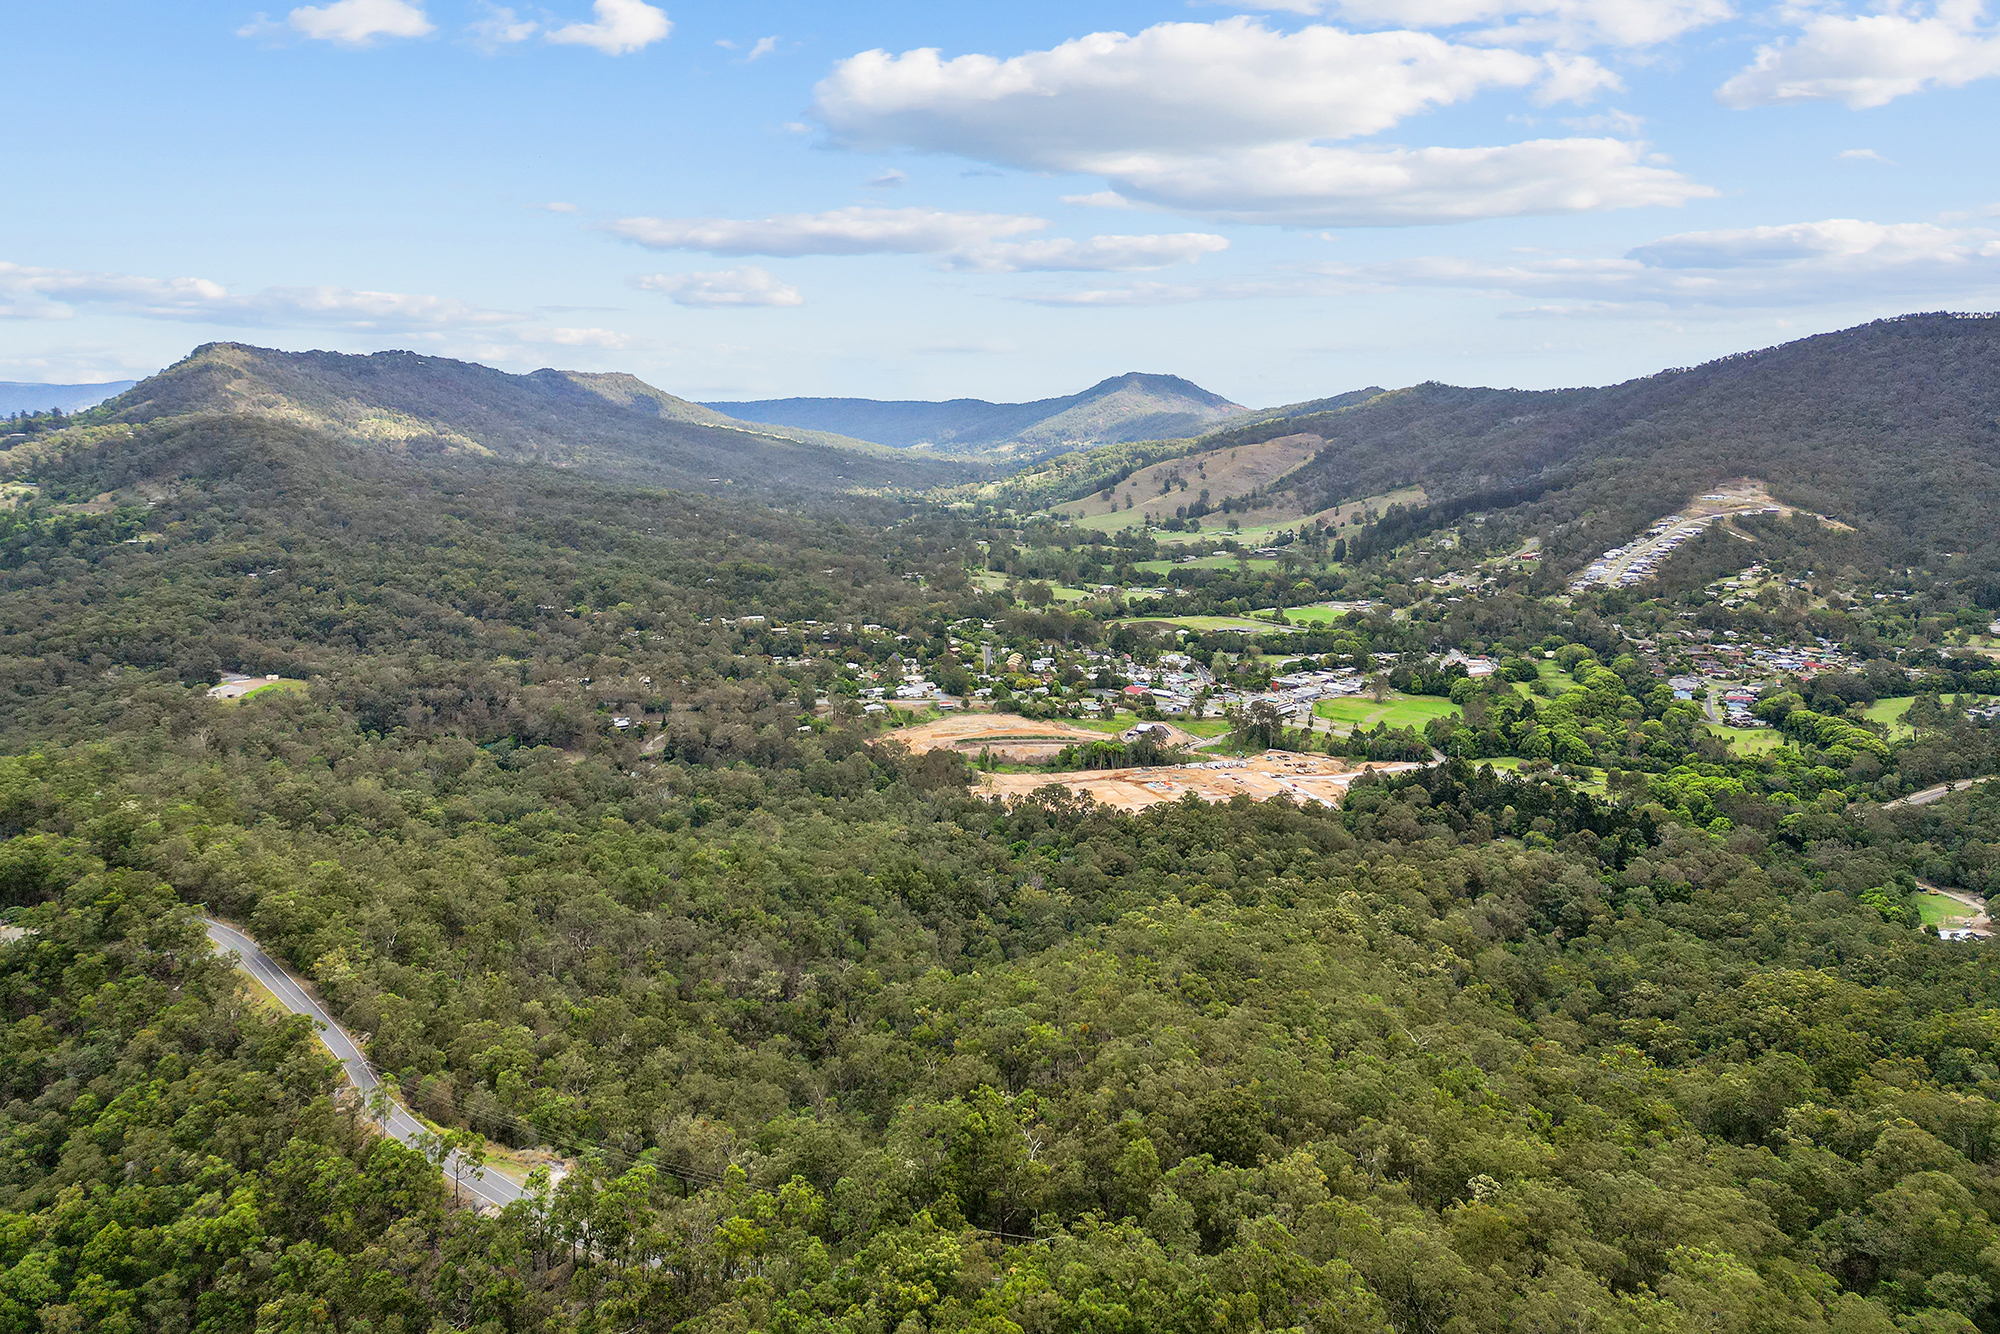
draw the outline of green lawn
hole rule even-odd
[[[1721,724],[1710,723],[1706,726],[1711,734],[1724,738],[1729,744],[1732,754],[1746,758],[1772,753],[1783,748],[1786,743],[1782,734],[1774,729],[1756,729],[1736,728]]]
[[[1136,562],[1133,568],[1148,574],[1163,575],[1175,568],[1211,570],[1235,569],[1238,563],[1235,557],[1224,552],[1188,561],[1178,561],[1161,559]],[[1276,558],[1262,557],[1250,557],[1247,561],[1247,568],[1254,571],[1267,572],[1282,569],[1282,561]]]
[[[234,699],[219,701],[225,703],[239,703],[245,700],[260,698],[267,698],[287,694],[305,694],[310,690],[306,681],[288,678],[282,678],[261,685]]]
[[[1904,739],[1914,734],[1912,729],[1903,723],[1903,718],[1914,700],[1910,697],[1879,700],[1867,706],[1864,712],[1869,720],[1886,726],[1892,739]]]
[[[1976,915],[1972,908],[1948,896],[1932,892],[1925,892],[1913,897],[1911,901],[1918,907],[1924,924],[1941,927],[1955,923],[1958,918],[1968,922]]]
[[[1323,604],[1313,604],[1305,606],[1286,608],[1284,613],[1288,621],[1294,624],[1309,625],[1319,625],[1332,624],[1350,614],[1350,611]]]
[[[1914,697],[1900,697],[1880,700],[1866,707],[1864,712],[1867,719],[1888,726],[1891,740],[1904,740],[1914,735],[1914,730],[1902,721],[1914,701]],[[1968,704],[1988,704],[1997,697],[1988,695],[1967,695]]]
[[[1394,728],[1412,727],[1420,732],[1427,723],[1437,718],[1461,715],[1460,707],[1447,700],[1435,697],[1413,697],[1391,692],[1388,698],[1379,703],[1366,695],[1319,701],[1314,707],[1317,715],[1351,731],[1358,727],[1371,731],[1380,722]]]
[[[1285,627],[1278,626],[1273,623],[1232,616],[1191,615],[1187,616],[1129,617],[1118,624],[1170,624],[1193,630],[1210,631],[1240,631],[1258,634],[1284,631]]]
[[[1602,770],[1581,766],[1571,766],[1584,768],[1587,777],[1580,780],[1568,779],[1585,790],[1601,796],[1607,790]],[[1516,757],[1484,758],[1474,762],[1475,766],[1490,765],[1498,772],[1518,772],[1526,761]]]

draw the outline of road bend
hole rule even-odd
[[[270,956],[246,933],[213,919],[202,918],[209,939],[222,954],[233,956],[239,970],[254,978],[290,1012],[312,1018],[320,1043],[334,1056],[367,1108],[383,1085],[353,1037],[310,994],[301,981]],[[459,1186],[481,1204],[499,1207],[525,1196],[524,1189],[499,1174],[465,1164],[454,1154],[446,1158],[441,1166],[449,1180],[456,1172]],[[421,1141],[432,1133],[399,1101],[388,1097],[385,1116],[368,1115],[383,1133],[421,1152]]]

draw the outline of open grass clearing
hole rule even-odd
[[[1236,631],[1252,634],[1265,634],[1286,631],[1285,627],[1270,622],[1235,616],[1203,615],[1188,615],[1168,617],[1129,617],[1116,624],[1135,625],[1145,624],[1168,625],[1205,632]]]
[[[1918,908],[1924,925],[1943,927],[1969,924],[1978,914],[1975,909],[1959,900],[1935,891],[1926,891],[1913,896],[1910,901]]]
[[[1424,696],[1409,696],[1392,691],[1382,702],[1364,695],[1319,701],[1315,706],[1316,715],[1333,723],[1336,728],[1351,732],[1357,729],[1372,730],[1380,723],[1393,728],[1411,728],[1419,731],[1434,718],[1461,716],[1460,707],[1443,698]]]
[[[1726,740],[1732,754],[1742,758],[1751,758],[1776,752],[1787,744],[1782,734],[1774,729],[1737,728],[1722,724],[1711,723],[1706,725],[1710,733]]]
[[[1167,517],[1197,501],[1206,490],[1211,504],[1263,488],[1309,461],[1325,442],[1318,436],[1300,434],[1244,445],[1177,456],[1143,467],[1112,487],[1108,498],[1099,493],[1054,507],[1057,514],[1084,522],[1099,515]]]

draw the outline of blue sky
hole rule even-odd
[[[1847,5],[1831,0],[1281,0],[1270,3],[653,4],[643,0],[328,0],[318,5],[70,0],[6,7],[0,42],[12,55],[1,163],[14,187],[0,227],[0,380],[80,381],[141,376],[214,339],[355,351],[407,347],[504,366],[629,370],[679,395],[708,399],[808,394],[1009,399],[1063,394],[1127,369],[1178,373],[1252,406],[1429,379],[1528,387],[1601,383],[1903,311],[2000,307],[2000,32],[1977,3]]]

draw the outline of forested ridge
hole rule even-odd
[[[1798,751],[1747,763],[1699,742],[1693,710],[1653,682],[1598,613],[1496,595],[1431,622],[1355,616],[1297,641],[1343,662],[1393,650],[1405,687],[1465,693],[1469,711],[1431,736],[1447,762],[1358,784],[1342,808],[1184,800],[1125,815],[1049,787],[1011,806],[975,796],[956,753],[910,754],[859,711],[848,661],[963,671],[952,636],[987,624],[1024,646],[1089,633],[1157,657],[1138,629],[1030,608],[969,579],[1005,542],[963,514],[880,501],[761,507],[450,455],[384,452],[270,418],[205,415],[55,429],[0,537],[0,903],[23,935],[0,945],[0,1320],[6,1330],[1043,1332],[1238,1331],[1819,1331],[1938,1334],[2000,1328],[2000,957],[1911,926],[1917,881],[1986,885],[2000,792],[1886,809],[1872,786],[1986,756],[1987,733],[1931,702],[1904,741],[1832,726],[1858,675],[1773,704]],[[372,1135],[300,1020],[274,1018],[207,949],[195,910],[236,920],[317,988],[419,1115],[575,1164],[497,1215],[465,1209],[424,1155]],[[1530,699],[1496,676],[1477,700],[1421,651],[1432,635],[1492,643],[1510,673],[1557,632],[1569,689]],[[1557,763],[1608,765],[1596,796],[1544,762],[1506,775],[1479,761],[1542,732]],[[222,670],[300,679],[303,688],[217,702],[205,690]]]
[[[1527,391],[1461,387],[1435,382],[1316,403],[1206,435],[1189,452],[1200,453],[1306,432],[1328,441],[1317,457],[1284,480],[1305,513],[1416,483],[1460,511],[1521,506],[1521,494],[1553,493],[1526,518],[1537,529],[1580,539],[1559,549],[1565,558],[1607,546],[1721,481],[1746,475],[1770,480],[1782,500],[1854,524],[1895,565],[1927,564],[1938,552],[1963,553],[1986,569],[2000,562],[2000,533],[1991,521],[2000,497],[1994,450],[2000,441],[2000,316],[1937,313],[1899,317],[1603,387]],[[1083,494],[1116,469],[1114,452],[1097,468],[1088,455],[1052,462],[1043,475],[1078,478],[1078,488],[1036,486],[1036,474],[998,488],[1006,504],[1038,505]]]
[[[293,353],[236,344],[210,344],[78,418],[85,423],[145,424],[206,416],[249,417],[296,426],[377,451],[466,454],[579,469],[600,476],[701,491],[732,487],[790,494],[949,484],[970,474],[962,466],[900,454],[866,442],[814,431],[742,422],[661,391],[629,375],[589,374],[548,369],[517,376],[476,364],[403,351],[357,356],[325,352]]]

